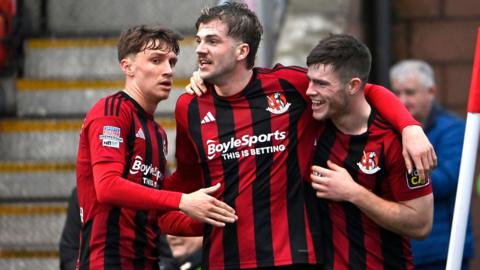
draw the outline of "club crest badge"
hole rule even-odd
[[[274,114],[281,114],[287,111],[292,103],[288,103],[286,98],[284,94],[279,92],[275,92],[267,96],[268,109],[267,107],[266,110]]]
[[[357,165],[363,173],[368,174],[373,174],[377,172],[381,169],[379,166],[379,159],[378,155],[374,152],[367,152],[363,151],[363,155],[361,161],[357,163]]]

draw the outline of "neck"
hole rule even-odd
[[[222,80],[214,83],[215,90],[218,95],[224,97],[228,97],[237,94],[243,90],[247,86],[250,81],[253,74],[253,69],[248,69],[243,68],[232,72],[230,76],[223,76],[226,77]]]
[[[345,111],[338,116],[332,117],[332,121],[339,130],[346,134],[353,135],[358,135],[362,134],[366,132],[368,128],[368,119],[371,112],[371,108],[364,96],[363,92],[362,92],[351,98],[347,104]]]
[[[154,114],[155,111],[158,104],[153,101],[145,96],[139,89],[137,86],[132,83],[127,82],[123,91],[124,92],[137,102],[147,113]]]

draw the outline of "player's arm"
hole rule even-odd
[[[220,201],[209,195],[220,188],[220,184],[207,188],[198,190],[188,194],[178,192],[163,190],[157,190],[137,184],[121,177],[121,173],[123,170],[123,164],[116,162],[96,163],[93,168],[94,178],[94,182],[97,198],[99,202],[140,210],[161,210],[165,211],[176,210],[180,210],[192,218],[217,226],[223,227],[225,222],[232,223],[236,221],[235,211],[225,203]]]
[[[329,161],[328,162],[329,169],[318,166],[312,166],[312,187],[315,189],[317,197],[338,201],[348,201],[355,205],[375,222],[379,225],[389,230],[408,237],[418,239],[422,239],[428,236],[432,226],[433,216],[433,196],[431,193],[411,200],[395,202],[386,200],[376,195],[354,181],[347,170]]]
[[[415,120],[397,97],[391,92],[385,88],[378,85],[367,84],[365,87],[365,96],[370,104],[377,109],[380,114],[402,134],[403,155],[408,172],[412,172],[415,165],[421,179],[425,179],[430,176],[431,172],[437,164],[437,160],[435,152],[432,146],[419,123]]]
[[[163,214],[159,216],[158,220],[158,224],[162,233],[162,234],[166,234],[180,236],[203,236],[204,223],[195,220],[191,218],[183,213],[179,211],[171,211]]]

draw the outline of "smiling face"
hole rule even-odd
[[[249,46],[246,44],[234,39],[233,37],[228,36],[228,25],[218,19],[213,20],[199,25],[196,37],[197,46],[196,51],[198,57],[199,73],[200,77],[204,80],[215,84],[217,81],[221,81],[229,77],[229,75],[233,73],[240,63],[239,60],[244,60],[248,51],[245,55],[245,46]]]
[[[341,81],[331,65],[317,64],[309,65],[307,75],[310,81],[306,94],[309,96],[312,102],[313,118],[317,120],[324,120],[328,118],[336,117],[345,112],[348,104],[346,89],[346,84]]]
[[[162,46],[157,49],[148,49],[150,44],[145,45],[146,49],[141,51],[134,55],[130,55],[122,60],[126,67],[126,74],[135,86],[142,94],[145,98],[157,103],[168,98],[172,86],[172,82],[175,70],[175,65],[177,61],[177,57],[175,53],[166,46]]]

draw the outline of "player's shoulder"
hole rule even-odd
[[[307,69],[303,67],[297,66],[286,66],[277,63],[273,68],[256,68],[256,73],[261,77],[265,77],[272,76],[285,79],[289,79],[297,77],[306,78],[306,75]]]
[[[125,94],[120,91],[110,95],[106,96],[98,100],[87,113],[87,119],[93,119],[101,117],[123,117],[127,111],[131,110],[132,106],[127,105],[130,103],[129,97]]]

